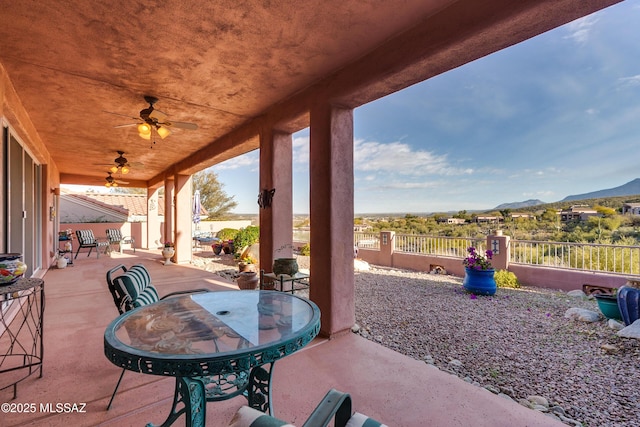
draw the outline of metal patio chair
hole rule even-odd
[[[331,389],[325,396],[301,427],[325,427],[333,422],[333,427],[387,427],[386,425],[357,412],[352,412],[352,403],[350,395],[333,389]],[[236,413],[234,417],[230,422],[229,427],[295,427],[291,424],[286,422],[247,406],[242,406]]]
[[[163,299],[186,294],[210,292],[210,290],[204,288],[173,292],[166,295],[160,298],[156,288],[152,285],[150,276],[148,270],[141,264],[133,265],[129,270],[121,264],[107,271],[106,276],[107,285],[120,315],[132,309],[153,303]],[[109,410],[116,394],[125,372],[123,368],[106,410]]]
[[[92,230],[88,229],[89,230],[77,230],[75,231],[78,243],[78,248],[75,255],[74,259],[77,257],[81,249],[85,248],[89,248],[88,256],[90,256],[92,250],[95,248],[97,257],[98,259],[99,257],[100,248],[108,246],[108,242],[104,241],[98,241],[95,237]]]
[[[118,245],[119,252],[122,253],[123,251],[123,244],[130,244],[132,249],[135,255],[135,239],[131,236],[122,236],[121,230],[117,229],[107,229],[106,231],[107,239],[109,243],[110,248],[114,245]]]

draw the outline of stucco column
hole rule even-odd
[[[156,249],[162,245],[162,236],[161,223],[159,215],[159,206],[158,202],[159,198],[159,189],[147,188],[147,240],[146,249]]]
[[[162,236],[161,245],[166,241],[174,241],[174,237],[173,232],[174,229],[173,224],[173,211],[174,187],[174,183],[173,179],[165,178],[164,183],[164,217],[163,232]]]
[[[311,276],[310,297],[320,308],[322,315],[321,335],[330,337],[351,328],[355,322],[354,276],[353,265],[353,220],[354,216],[353,197],[353,111],[349,109],[331,106],[327,103],[317,103],[310,111],[310,218]]]
[[[264,206],[259,209],[260,239],[260,268],[266,271],[271,271],[274,258],[292,257],[293,225],[292,178],[292,135],[269,128],[262,131],[260,137],[260,178],[259,191],[263,193],[263,203],[269,196],[269,191],[275,189],[270,206]]]
[[[498,231],[493,235],[488,235],[486,243],[488,249],[493,251],[493,256],[491,261],[492,267],[496,270],[508,269],[510,254],[510,237],[502,235],[502,231]]]
[[[381,265],[393,266],[393,255],[395,248],[395,231],[380,231],[380,261]]]
[[[172,260],[176,263],[188,263],[191,261],[192,249],[192,195],[191,184],[192,180],[190,175],[180,175],[176,174],[174,178],[174,230],[175,254]]]

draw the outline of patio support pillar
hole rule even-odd
[[[159,206],[158,202],[159,198],[159,188],[147,188],[147,239],[145,247],[148,249],[155,249],[162,245],[162,240],[161,223],[159,215]]]
[[[354,247],[353,236],[354,203],[353,193],[353,110],[331,105],[325,101],[316,103],[310,111],[310,244],[312,254],[310,297],[320,308],[322,315],[321,335],[330,337],[350,329],[355,322],[355,310],[353,252]]]
[[[274,258],[293,257],[292,243],[293,239],[292,167],[292,134],[278,131],[266,127],[260,134],[260,161],[259,192],[275,189],[271,205],[259,209],[260,241],[260,267],[266,271],[271,271]]]
[[[163,232],[161,244],[165,241],[174,241],[174,237],[173,232],[174,228],[173,225],[173,211],[174,187],[174,183],[173,179],[165,178],[164,183],[164,217]]]
[[[174,263],[188,263],[191,261],[192,249],[192,193],[191,189],[192,185],[191,175],[184,175],[176,174],[174,180],[174,232],[175,252],[173,259]]]

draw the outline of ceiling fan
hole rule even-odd
[[[100,164],[94,163],[94,165],[99,166],[108,166],[111,173],[118,173],[121,175],[128,174],[132,167],[145,167],[142,163],[138,162],[134,162],[130,163],[124,156],[124,151],[118,150],[117,152],[119,156],[114,159],[114,163],[104,164]]]
[[[120,184],[129,184],[129,182],[121,181],[116,179],[112,177],[112,172],[107,172],[108,174],[106,178],[105,179],[106,181],[105,186],[108,187],[117,187],[119,183]]]
[[[139,118],[131,118],[140,122],[115,126],[117,128],[136,126],[138,127],[139,136],[147,140],[151,139],[152,132],[155,128],[156,133],[163,139],[171,134],[170,128],[176,128],[190,130],[194,130],[198,129],[198,125],[193,123],[179,122],[168,120],[167,115],[163,112],[154,108],[154,105],[158,102],[158,98],[151,96],[145,95],[144,98],[147,103],[149,103],[149,107],[141,110]]]

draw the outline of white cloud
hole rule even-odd
[[[215,165],[215,170],[229,170],[243,168],[247,167],[251,168],[254,167],[259,166],[259,155],[257,150],[245,154],[237,157],[235,157],[230,159],[224,162]]]
[[[309,136],[304,136],[302,137],[295,137],[292,142],[293,158],[293,163],[309,164]]]
[[[636,86],[640,86],[640,74],[632,76],[619,78],[617,83],[621,86],[625,87]]]
[[[446,155],[437,155],[431,152],[423,150],[415,150],[407,144],[399,142],[386,143],[372,142],[357,139],[354,144],[354,166],[356,170],[368,172],[375,171],[381,171],[398,174],[419,176],[430,175],[460,175],[473,173],[473,169],[462,169],[451,166]]]
[[[580,44],[586,43],[588,41],[590,33],[592,28],[598,21],[598,19],[592,16],[588,16],[583,18],[578,19],[568,24],[564,27],[569,31],[569,34],[564,38],[571,39]]]

